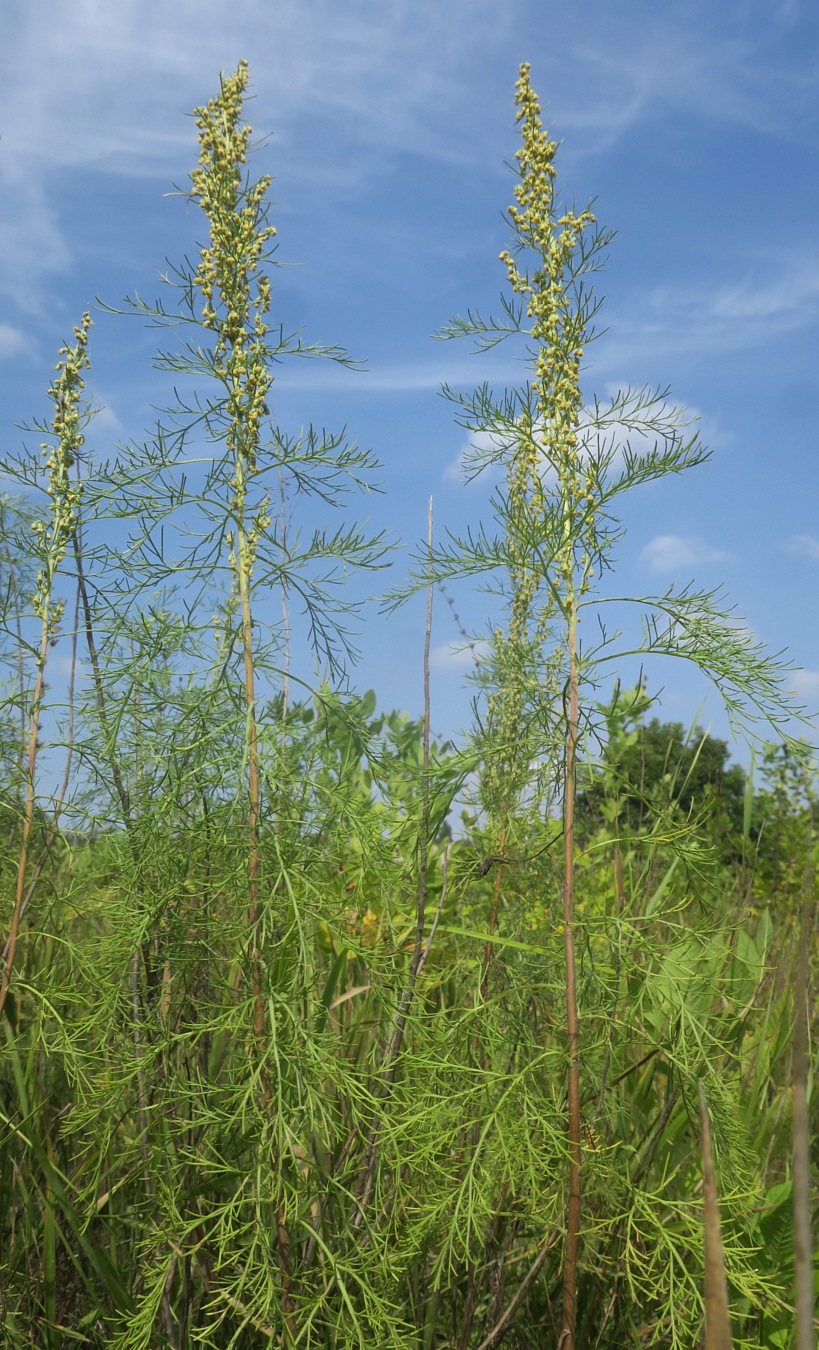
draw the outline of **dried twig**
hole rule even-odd
[[[721,1236],[710,1124],[704,1087],[700,1082],[700,1108],[702,1132],[705,1254],[705,1350],[731,1350],[732,1343],[723,1248]]]
[[[538,1273],[558,1237],[555,1233],[542,1248],[504,1311],[489,1333],[479,1345],[478,1350],[493,1350],[508,1329],[516,1311],[522,1301],[527,1289]]]

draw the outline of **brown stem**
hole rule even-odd
[[[17,642],[17,673],[19,697],[20,733],[16,759],[16,771],[21,780],[23,776],[26,750],[26,726],[24,700],[25,679],[24,666],[24,647],[22,633],[22,623],[20,594],[16,571],[4,530],[4,552],[8,569],[9,584],[13,597],[14,620]]]
[[[705,1259],[705,1350],[731,1350],[732,1344],[723,1248],[721,1236],[710,1124],[704,1088],[700,1082],[700,1107],[702,1130]]]
[[[76,591],[71,640],[70,668],[67,694],[68,706],[68,719],[66,760],[63,778],[54,811],[48,846],[52,846],[69,785],[74,751],[75,689],[77,658],[80,600],[79,585]]]
[[[445,850],[441,897],[428,942],[423,941],[426,915],[430,815],[430,728],[431,724],[430,657],[433,610],[433,585],[431,574],[427,590],[427,609],[423,661],[424,712],[423,720],[422,802],[419,844],[419,878],[416,907],[416,931],[412,958],[406,987],[401,998],[394,1025],[386,1046],[380,1070],[382,1076],[381,1093],[390,1091],[397,1069],[397,1062],[416,986],[432,942],[446,895],[446,872],[448,855]],[[370,1128],[357,1194],[356,1211],[351,1221],[354,1227],[360,1226],[374,1180],[376,1148],[380,1131],[380,1116],[376,1115]],[[429,498],[428,511],[428,556],[431,562],[433,539],[433,499]]]
[[[284,665],[282,711],[282,726],[284,731],[288,714],[291,656],[291,631],[285,574],[287,530],[286,485],[281,465],[278,471],[278,479],[280,499],[280,530],[281,540],[280,549],[282,566],[281,601],[284,630]]]
[[[581,1210],[581,1119],[579,1073],[579,1031],[576,966],[573,927],[574,881],[574,819],[576,788],[576,752],[578,729],[578,686],[579,682],[576,610],[572,604],[569,614],[569,701],[566,747],[566,773],[564,795],[564,864],[563,915],[566,974],[566,997],[568,1080],[569,1196],[564,1261],[563,1316],[559,1350],[574,1350],[577,1294],[577,1275]]]
[[[132,837],[132,822],[130,797],[122,777],[115,751],[108,718],[98,651],[94,632],[92,615],[82,559],[81,534],[79,524],[73,534],[73,544],[79,592],[81,597],[86,641],[92,673],[96,704],[105,742],[107,757],[127,833]]]
[[[413,966],[416,972],[423,952],[428,862],[430,787],[429,779],[431,702],[430,689],[430,655],[433,609],[433,583],[430,575],[427,591],[427,608],[423,662],[423,693],[424,699],[422,793],[422,813],[419,846],[419,882],[416,915],[416,933],[413,960]],[[433,500],[430,496],[428,507],[428,555],[431,566],[433,539]]]
[[[501,895],[502,875],[502,867],[498,866],[496,872],[494,884],[492,906],[489,918],[488,931],[490,935],[494,933],[496,927]],[[485,945],[483,969],[480,990],[483,1003],[487,998],[491,963],[494,949],[491,937],[488,937]],[[492,861],[503,862],[506,836],[505,827],[500,832],[498,843],[498,857]]]
[[[134,835],[130,794],[122,777],[108,718],[105,694],[83,561],[81,522],[78,518],[72,537],[73,548],[77,573],[78,593],[81,600],[86,641],[91,667],[97,710],[104,739],[107,758],[119,804],[135,870],[135,886],[139,888],[138,853]],[[147,1097],[143,1067],[143,1052],[140,1019],[140,953],[138,947],[134,952],[131,971],[132,1034],[134,1047],[141,1148],[146,1195],[151,1196],[151,1188],[148,1142]]]
[[[614,973],[615,977],[615,992],[606,1041],[606,1048],[597,1105],[596,1116],[600,1117],[604,1105],[608,1074],[610,1067],[612,1046],[620,999],[621,956],[620,951],[620,931],[618,922],[618,938],[615,953]],[[618,907],[618,918],[621,923],[625,905],[625,897],[619,836],[616,833],[614,844],[614,862],[615,888]]]
[[[26,798],[24,812],[20,853],[18,861],[15,900],[6,948],[7,952],[0,989],[0,1018],[3,1012],[13,971],[25,896],[25,885],[35,804],[35,773],[40,721],[40,706],[43,693],[45,668],[48,648],[48,620],[44,617],[36,679],[29,723],[26,774]]]
[[[425,963],[438,922],[446,891],[447,854],[445,850],[441,898],[428,942],[424,940],[427,892],[430,814],[430,728],[431,724],[430,657],[433,609],[433,585],[430,579],[427,592],[427,608],[423,662],[423,679],[424,701],[422,765],[422,808],[419,844],[419,878],[416,907],[416,926],[414,946],[407,984],[402,997],[393,1031],[388,1041],[382,1065],[382,1071],[387,1070],[385,1083],[388,1087],[394,1079],[396,1060],[402,1044],[405,1027],[418,978]],[[428,509],[428,551],[431,557],[433,537],[433,501],[430,497]]]
[[[63,778],[55,805],[51,823],[44,847],[30,878],[20,911],[20,920],[21,924],[36,890],[37,884],[49,858],[56,838],[59,820],[65,800],[69,782],[73,758],[74,736],[74,696],[77,650],[79,595],[79,589],[76,597],[68,690],[68,703],[69,713],[67,754]],[[2,956],[3,961],[7,961],[11,939],[10,935],[5,944]]]

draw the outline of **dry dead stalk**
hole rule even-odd
[[[700,1083],[700,1108],[702,1131],[705,1256],[705,1350],[731,1350],[732,1346],[724,1256],[721,1235],[710,1123],[704,1087]]]

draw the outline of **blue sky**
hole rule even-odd
[[[434,496],[437,528],[461,528],[486,516],[487,488],[461,485],[454,471],[465,439],[437,391],[442,380],[461,385],[514,379],[518,373],[503,348],[483,358],[429,336],[457,311],[492,308],[503,281],[504,212],[513,184],[505,164],[517,147],[512,94],[519,61],[528,60],[550,133],[562,142],[558,168],[564,194],[581,204],[595,196],[598,219],[618,232],[600,283],[608,332],[590,349],[584,392],[604,394],[621,385],[670,385],[672,398],[697,413],[715,458],[688,478],[648,488],[629,501],[617,572],[623,591],[661,590],[676,577],[725,586],[755,635],[803,667],[792,683],[812,708],[819,704],[819,459],[817,443],[819,300],[819,10],[811,0],[725,0],[721,3],[589,0],[575,7],[536,0],[346,0],[172,0],[11,1],[0,60],[0,374],[3,450],[20,445],[19,424],[48,411],[44,396],[58,346],[96,295],[114,304],[131,292],[156,297],[165,259],[179,260],[202,234],[196,215],[177,195],[197,157],[191,109],[214,94],[219,72],[248,57],[254,98],[247,109],[256,133],[272,133],[256,164],[275,175],[272,212],[286,269],[276,275],[275,316],[368,361],[366,374],[304,364],[282,369],[274,389],[275,414],[286,429],[307,420],[347,429],[379,457],[384,493],[360,503],[360,512],[410,546],[424,533],[427,497]],[[90,437],[98,452],[145,432],[168,392],[149,363],[157,337],[136,322],[100,313],[92,331],[93,388],[105,408]],[[369,608],[356,684],[377,689],[380,703],[420,711],[423,608],[420,602],[388,620]],[[434,625],[434,723],[448,733],[469,721],[459,634],[448,607],[439,598]],[[664,686],[661,716],[692,718],[707,690],[688,670],[664,668],[649,683]],[[465,585],[451,595],[468,629],[479,629],[489,608],[486,597]],[[724,732],[718,700],[710,695],[702,717]],[[395,556],[394,579],[407,567],[406,551]]]

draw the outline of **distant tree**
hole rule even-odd
[[[655,716],[646,722],[645,715],[653,702],[642,687],[623,693],[620,689],[603,709],[608,733],[599,763],[587,767],[585,785],[579,797],[580,817],[585,830],[616,823],[629,831],[640,830],[659,811],[677,810],[687,817],[697,812],[703,815],[705,824],[718,836],[736,839],[742,832],[746,774],[740,765],[731,764],[728,742],[677,722],[664,722]]]
[[[753,865],[758,884],[788,896],[790,902],[797,898],[803,885],[806,859],[816,832],[817,799],[816,766],[809,753],[801,760],[790,752],[787,746],[766,746],[763,752],[760,768],[761,787],[754,795],[750,827],[750,839]]]

